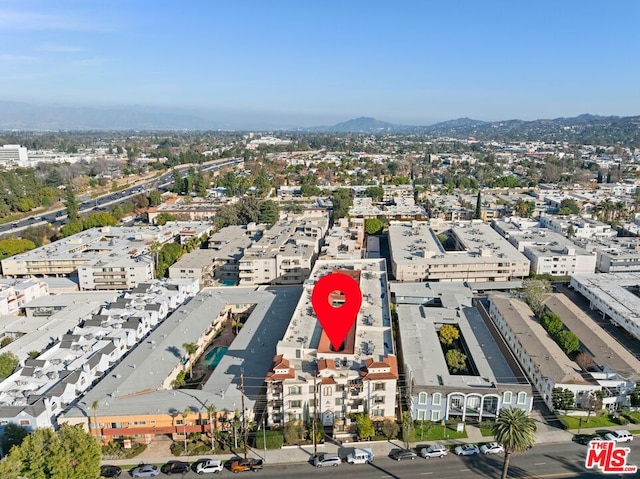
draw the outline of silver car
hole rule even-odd
[[[142,464],[132,470],[131,474],[133,478],[152,477],[158,476],[160,473],[160,469],[158,466],[145,464]]]
[[[480,451],[477,446],[473,444],[463,444],[465,445],[457,446],[454,451],[458,456],[478,455]]]
[[[427,459],[434,457],[442,458],[448,454],[446,447],[439,444],[420,449],[420,456]]]

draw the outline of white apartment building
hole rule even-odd
[[[28,279],[0,279],[0,315],[8,315],[17,314],[23,306],[33,299],[50,294],[47,283],[36,279]]]
[[[3,145],[0,148],[0,165],[6,168],[21,167],[27,167],[29,162],[27,148],[17,145]]]
[[[540,219],[540,227],[549,229],[564,236],[569,236],[570,230],[572,230],[572,236],[578,239],[602,239],[617,237],[617,232],[611,228],[608,224],[595,220],[578,216],[564,217],[558,217],[542,215]]]
[[[362,257],[363,244],[365,235],[364,222],[363,218],[340,218],[328,232],[321,250],[321,257],[324,259],[358,259]]]
[[[609,242],[596,246],[596,258],[597,272],[604,273],[617,273],[640,272],[640,241],[636,238],[620,238],[614,242]]]
[[[209,224],[182,222],[172,222],[162,227],[111,227],[93,228],[30,251],[4,259],[1,263],[4,276],[12,278],[38,276],[68,276],[77,271],[79,280],[79,287],[83,290],[129,289],[141,282],[154,279],[154,259],[150,250],[151,245],[155,243],[159,245],[169,242],[183,243],[193,237],[199,237],[209,233],[214,226]]]
[[[572,276],[570,286],[590,301],[590,307],[597,310],[614,324],[623,328],[636,338],[640,340],[640,273],[597,273],[599,274],[578,275]]]
[[[434,219],[430,222],[391,222],[389,226],[389,243],[393,273],[397,281],[437,281],[500,282],[521,279],[528,276],[530,263],[528,259],[488,225],[480,221],[462,222],[442,222]]]
[[[310,212],[309,214],[297,215],[286,217],[280,220],[271,228],[263,233],[262,237],[244,250],[244,255],[239,261],[239,285],[260,284],[300,284],[307,278],[319,253],[325,235],[328,229],[328,215],[323,212]]]
[[[309,280],[305,282],[303,291],[283,338],[278,344],[272,367],[266,378],[267,386],[267,418],[269,426],[280,426],[289,421],[304,421],[314,415],[322,421],[326,432],[341,438],[352,438],[355,431],[355,422],[348,418],[350,414],[367,412],[375,422],[396,417],[396,389],[398,377],[398,366],[394,347],[388,298],[388,287],[384,259],[361,260],[321,260],[316,263]],[[323,331],[314,313],[311,303],[311,293],[318,278],[334,272],[347,274],[357,281],[362,292],[363,302],[353,326],[347,334],[341,349],[336,351]],[[341,296],[336,294],[335,299],[339,300]]]
[[[522,301],[515,298],[499,295],[491,295],[489,299],[490,303],[489,314],[512,352],[549,409],[553,411],[552,393],[554,388],[568,389],[573,392],[576,399],[586,397],[591,393],[598,391],[602,388],[595,380],[589,381],[582,376],[578,365],[569,358],[552,339],[535,318],[530,308]]]
[[[514,407],[530,412],[533,405],[533,390],[522,371],[509,354],[505,355],[493,336],[494,326],[473,299],[472,289],[460,283],[428,283],[392,283],[391,288],[398,315],[399,337],[398,342],[404,361],[404,370],[407,377],[407,396],[410,414],[413,419],[438,422],[443,419],[448,420],[479,422],[494,419],[503,407]],[[447,365],[444,351],[439,339],[439,330],[444,324],[456,326],[460,334],[459,343],[464,350],[468,367],[464,373],[452,373]]]

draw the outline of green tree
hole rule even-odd
[[[540,313],[540,322],[544,329],[553,337],[559,333],[564,327],[563,323],[560,317],[556,314],[547,310]]]
[[[179,244],[175,243],[168,243],[163,245],[159,252],[158,258],[158,262],[156,274],[156,278],[162,278],[165,274],[169,267],[175,263],[179,259],[183,252],[182,248]]]
[[[213,454],[215,447],[215,438],[217,431],[217,424],[215,424],[215,420],[217,411],[216,405],[211,404],[206,407],[207,412],[209,417],[209,430],[211,438],[211,450]]]
[[[266,224],[271,226],[278,221],[280,212],[279,207],[277,203],[271,200],[265,200],[260,206],[260,212],[258,222]]]
[[[493,425],[492,430],[495,440],[499,443],[503,445],[505,452],[501,479],[506,479],[508,475],[509,464],[512,454],[517,453],[523,453],[535,444],[535,439],[536,425],[534,420],[530,418],[525,410],[516,408],[505,408],[500,410],[499,414]]]
[[[66,224],[60,228],[60,237],[67,237],[79,233],[83,231],[83,223],[79,220],[75,220]]]
[[[148,208],[149,204],[149,199],[143,194],[139,194],[135,196],[134,196],[132,200],[135,208],[138,210],[144,210]]]
[[[538,315],[542,310],[544,301],[549,293],[551,293],[551,285],[548,280],[534,279],[525,279],[523,282],[523,291],[524,299],[535,314]]]
[[[6,378],[10,376],[14,371],[18,365],[19,361],[18,357],[14,354],[10,352],[5,352],[7,353],[0,354],[0,378]]]
[[[382,200],[384,196],[384,191],[383,187],[379,186],[371,186],[366,189],[364,194],[368,197],[372,198],[373,201],[378,201],[376,202],[382,201]]]
[[[169,213],[163,212],[159,214],[158,214],[155,219],[155,223],[160,226],[163,226],[167,224],[167,222],[174,221],[176,221],[176,217]]]
[[[339,188],[334,192],[333,197],[333,217],[334,221],[337,219],[342,218],[347,216],[349,209],[352,204],[352,199],[350,195],[348,190],[344,188]]]
[[[397,423],[394,420],[386,418],[383,422],[381,426],[381,430],[383,435],[388,439],[392,439],[396,438],[398,434],[400,429]]]
[[[15,456],[11,455],[6,455],[0,462],[0,477],[4,479],[25,479],[25,476],[21,475],[21,471],[22,465],[19,459]]]
[[[161,204],[162,202],[162,195],[160,191],[156,190],[152,190],[149,194],[148,201],[149,199],[149,206],[155,207]]]
[[[98,439],[99,433],[98,423],[97,418],[97,414],[99,407],[99,401],[92,401],[91,408],[93,412],[93,422],[92,426],[95,431],[96,439]]]
[[[365,230],[367,234],[374,235],[381,233],[384,227],[384,223],[377,218],[366,218],[365,221]]]
[[[254,181],[254,185],[259,191],[261,196],[266,196],[269,192],[272,185],[266,171],[262,167],[255,177]]]
[[[573,409],[575,402],[575,398],[574,394],[571,390],[557,387],[552,390],[552,404],[554,409],[564,410]]]
[[[214,225],[219,229],[232,225],[236,225],[239,224],[238,213],[237,207],[234,205],[222,205],[217,211],[214,220]]]
[[[576,201],[576,200],[570,198],[566,198],[561,201],[560,207],[557,214],[564,215],[576,215],[580,214],[580,207]]]
[[[28,251],[36,247],[35,243],[27,239],[15,238],[0,239],[0,260],[3,259]]]
[[[83,430],[81,426],[71,426],[63,423],[57,433],[49,428],[37,429],[25,438],[21,446],[12,449],[10,456],[20,462],[21,466],[20,474],[26,479],[82,479],[99,477],[101,453],[99,444],[93,436]]]
[[[447,346],[451,346],[454,341],[458,340],[460,336],[460,332],[458,328],[454,325],[450,324],[445,324],[440,327],[439,333],[439,339],[441,343]]]
[[[65,200],[64,204],[67,211],[67,216],[69,221],[74,221],[79,219],[78,204],[73,189],[70,184],[66,186],[65,193]]]
[[[631,392],[630,397],[630,402],[631,406],[636,407],[640,406],[640,386],[636,386],[634,390]]]
[[[572,354],[574,352],[579,350],[580,346],[580,342],[578,337],[571,331],[564,329],[557,333],[554,337],[554,339],[558,344],[563,351],[568,355]]]
[[[187,359],[189,363],[189,376],[192,377],[192,362],[190,362],[193,358],[196,353],[198,348],[197,344],[193,343],[185,343],[182,345],[185,350],[187,354]]]
[[[355,417],[356,424],[357,428],[357,433],[360,438],[369,438],[375,435],[375,430],[371,419],[368,414],[364,413],[358,413]]]
[[[308,184],[304,183],[306,184],[302,184],[300,188],[302,197],[307,197],[318,196],[322,195],[322,190],[318,187],[316,185]]]
[[[117,225],[118,223],[117,219],[114,216],[107,212],[96,212],[82,219],[82,225],[84,230],[89,229],[94,227],[113,226]]]
[[[2,435],[0,438],[0,447],[4,454],[8,454],[12,447],[21,445],[24,439],[29,433],[26,429],[16,424],[12,423],[9,423],[4,427]]]
[[[482,206],[481,191],[478,191],[477,196],[475,211],[474,216],[475,219],[481,219],[482,217]]]
[[[467,356],[458,350],[454,349],[451,349],[445,353],[445,358],[448,368],[450,369],[451,373],[455,374],[466,370],[466,362]]]
[[[301,441],[303,441],[306,433],[305,428],[302,421],[291,421],[291,420],[285,423],[284,430],[284,439],[288,445],[293,445],[297,444]]]

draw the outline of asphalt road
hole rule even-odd
[[[479,478],[499,478],[502,470],[503,454],[460,457],[450,454],[442,459],[433,458],[426,460],[419,457],[415,460],[395,461],[387,457],[376,457],[372,464],[350,465],[344,463],[337,467],[316,468],[310,464],[265,464],[264,469],[254,474],[266,478],[290,478],[297,479],[309,477],[327,478],[372,479],[406,479]],[[571,477],[590,478],[603,478],[601,473],[590,471],[584,468],[587,447],[571,443],[536,446],[526,453],[512,456],[509,472],[509,478],[534,479]],[[640,465],[640,444],[624,444],[632,449],[627,464]],[[191,472],[181,477],[188,478],[203,477]],[[221,475],[231,475],[230,471],[226,469]],[[127,477],[128,473],[124,472],[121,477]]]
[[[79,213],[84,214],[94,211],[107,210],[109,206],[127,201],[132,197],[141,193],[147,193],[155,189],[166,192],[173,183],[173,175],[172,171],[168,171],[159,177],[138,185],[82,202],[79,205]],[[10,234],[14,234],[25,228],[42,224],[53,223],[59,222],[64,223],[66,219],[66,209],[60,209],[32,216],[13,223],[0,225],[0,236]],[[202,171],[212,171],[227,166],[240,164],[243,160],[241,159],[230,159],[223,162],[208,164],[204,164],[200,167]],[[179,165],[184,169],[195,165]]]

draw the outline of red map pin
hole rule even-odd
[[[357,281],[350,276],[340,273],[331,273],[320,278],[314,286],[311,297],[312,306],[321,325],[335,350],[339,349],[356,319],[362,303],[362,295]],[[334,306],[333,299],[341,298],[340,293],[344,296],[344,303],[338,306]]]

